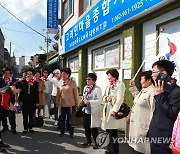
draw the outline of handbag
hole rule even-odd
[[[44,123],[43,117],[42,116],[36,117],[34,115],[33,120],[33,127],[42,127]]]
[[[15,106],[16,110],[16,114],[20,114],[22,110],[22,109],[18,102],[16,102],[14,106]]]
[[[128,116],[129,112],[130,112],[130,108],[126,103],[122,103],[122,105],[121,105],[119,110],[115,115],[116,120],[117,119],[121,119],[127,116]]]
[[[50,117],[51,116],[55,114],[55,108],[54,107],[50,109],[49,110]]]
[[[80,103],[80,104],[77,108],[76,106],[75,112],[75,116],[78,117],[83,117],[83,111],[82,110],[84,106],[84,104]]]

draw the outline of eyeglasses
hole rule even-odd
[[[89,78],[88,78],[85,80],[93,80]]]

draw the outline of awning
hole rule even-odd
[[[59,56],[56,57],[48,62],[48,65],[52,65],[57,63],[59,60]]]

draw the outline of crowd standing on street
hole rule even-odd
[[[45,107],[47,104],[48,110],[48,118],[52,118],[52,114],[54,114],[54,125],[55,127],[59,126],[60,132],[59,137],[63,137],[66,130],[68,130],[70,138],[74,139],[75,124],[74,117],[73,117],[80,107],[82,112],[83,124],[85,132],[86,142],[82,144],[82,148],[89,146],[94,142],[93,149],[97,149],[100,147],[98,141],[98,136],[100,128],[109,135],[109,143],[106,147],[105,154],[116,154],[120,153],[118,140],[114,140],[118,137],[118,131],[121,127],[121,122],[120,118],[117,118],[117,113],[123,115],[122,104],[124,104],[125,92],[128,88],[134,98],[131,110],[125,120],[129,126],[129,140],[137,141],[144,138],[146,142],[128,142],[129,146],[137,153],[152,154],[180,154],[180,87],[176,84],[176,80],[172,76],[175,67],[173,62],[165,60],[158,60],[152,66],[152,71],[143,71],[140,76],[141,90],[139,91],[135,84],[134,79],[130,80],[129,87],[125,86],[124,82],[119,80],[119,72],[115,69],[110,69],[106,72],[109,83],[106,87],[105,91],[102,95],[101,85],[96,85],[96,79],[101,78],[94,73],[88,73],[86,77],[86,85],[84,88],[82,98],[79,100],[77,83],[71,76],[71,68],[56,69],[51,73],[45,69],[40,71],[30,68],[27,70],[23,70],[21,78],[17,81],[11,74],[10,68],[6,67],[3,69],[2,76],[0,79],[0,102],[0,121],[2,124],[2,129],[0,133],[0,152],[5,152],[10,145],[3,143],[1,138],[1,134],[9,129],[7,122],[7,117],[8,117],[12,133],[16,135],[16,116],[17,108],[14,102],[18,102],[22,109],[23,122],[24,130],[21,132],[24,134],[29,133],[34,133],[34,117],[40,117],[45,118]],[[164,139],[169,139],[168,142],[159,142],[159,138]],[[103,111],[101,116],[101,105],[103,105]],[[54,106],[51,106],[51,101]]]

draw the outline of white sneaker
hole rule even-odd
[[[54,126],[58,126],[58,122],[59,121],[55,120]]]

